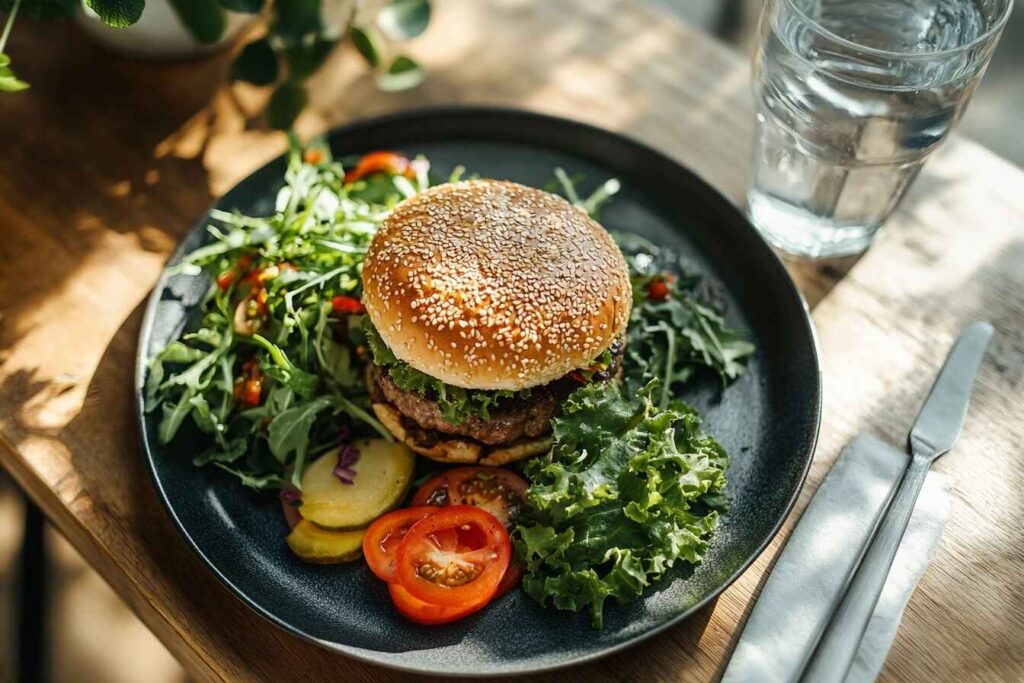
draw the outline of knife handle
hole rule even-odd
[[[803,683],[843,683],[854,659],[888,576],[895,555],[908,524],[930,464],[930,458],[914,457],[904,475],[873,541],[856,571],[844,598],[821,639],[802,678]]]

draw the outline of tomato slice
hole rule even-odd
[[[363,554],[372,572],[382,580],[392,582],[396,580],[395,571],[399,544],[413,525],[424,518],[437,512],[436,507],[411,507],[393,511],[377,519],[369,526],[363,540]]]
[[[398,582],[415,598],[432,604],[451,607],[481,606],[493,598],[511,559],[511,546],[505,526],[489,512],[471,506],[457,505],[443,508],[415,523],[408,531],[398,547],[396,576]]]
[[[432,625],[448,623],[460,619],[481,609],[485,604],[456,607],[437,605],[425,602],[413,596],[399,584],[389,583],[387,588],[397,610],[407,619],[419,624]]]
[[[504,574],[495,593],[495,598],[499,597],[519,586],[524,572],[523,564],[513,561],[509,565]]]
[[[443,472],[424,483],[417,491],[412,500],[412,505],[469,505],[483,509],[492,514],[509,529],[525,505],[525,496],[528,486],[527,481],[505,468],[482,466],[454,468]]]

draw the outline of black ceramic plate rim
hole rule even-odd
[[[676,625],[714,600],[742,575],[764,551],[778,533],[799,497],[812,461],[820,430],[821,406],[821,381],[819,342],[806,302],[787,272],[781,258],[763,241],[767,262],[783,275],[787,296],[795,299],[803,313],[803,323],[812,343],[814,429],[807,446],[808,455],[800,477],[800,481],[772,529],[763,542],[738,569],[702,600],[656,627],[599,651],[577,656],[550,665],[529,665],[506,668],[500,671],[450,672],[400,664],[383,657],[376,651],[317,638],[266,610],[240,586],[231,581],[200,548],[176,513],[157,473],[157,464],[144,425],[144,381],[148,360],[146,352],[161,295],[168,278],[166,265],[149,296],[141,326],[136,357],[135,390],[136,415],[140,431],[139,438],[151,479],[161,502],[175,526],[193,551],[221,582],[255,612],[277,626],[319,646],[374,665],[405,672],[465,678],[521,675],[563,669],[606,657],[650,638]],[[396,113],[363,119],[328,131],[324,138],[358,134],[362,129],[386,123],[413,123],[420,117],[497,116],[522,118],[525,122],[579,129],[585,133],[607,136],[657,159],[660,164],[673,166],[703,186],[710,201],[725,205],[740,213],[747,228],[756,231],[743,212],[694,171],[661,152],[628,136],[574,120],[516,108],[495,106],[444,106],[411,109]],[[184,255],[185,237],[208,223],[209,214],[225,195],[221,195],[183,237],[167,262],[178,262]],[[282,155],[268,162],[235,185],[228,193],[265,168],[281,163]]]

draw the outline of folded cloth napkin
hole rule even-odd
[[[726,683],[798,680],[814,648],[841,599],[885,507],[909,462],[908,455],[873,437],[866,435],[857,438],[843,451],[805,511],[770,574],[743,631],[722,680]],[[882,667],[906,605],[937,546],[948,513],[950,496],[948,481],[941,475],[932,471],[926,481],[884,589],[846,682],[872,681]]]

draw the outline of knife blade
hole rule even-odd
[[[912,455],[928,455],[933,459],[949,451],[960,435],[965,419],[974,380],[984,354],[993,334],[993,327],[988,322],[977,322],[970,326],[958,339],[921,409],[909,434],[909,443]]]

